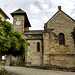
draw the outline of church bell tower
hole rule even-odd
[[[28,31],[29,29],[29,27],[31,27],[30,23],[27,16],[26,12],[25,12],[21,9],[19,9],[11,13],[12,17],[13,17],[13,21],[14,29],[15,31],[19,31],[22,35],[24,32],[24,31]]]

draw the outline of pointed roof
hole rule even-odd
[[[10,19],[2,9],[0,7],[0,13],[2,13],[6,19]]]
[[[11,13],[12,16],[18,14],[26,14],[26,12],[25,12],[21,9],[19,7],[19,9]]]
[[[61,6],[58,6],[58,10],[54,15],[53,17],[49,19],[47,23],[44,24],[46,24],[53,18],[61,11],[63,13],[73,21],[75,22],[75,20],[68,15],[64,12],[61,10]]]

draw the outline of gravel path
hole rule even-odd
[[[28,68],[22,67],[14,67],[6,66],[5,69],[10,72],[15,73],[17,73],[12,75],[75,75],[75,72],[70,72],[58,71],[47,70],[39,69]]]

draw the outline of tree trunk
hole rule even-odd
[[[1,66],[2,56],[2,52],[0,50],[0,69],[1,71]]]

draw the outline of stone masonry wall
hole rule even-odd
[[[47,29],[43,34],[44,48],[44,65],[54,65],[64,67],[75,67],[75,53],[74,40],[72,36],[71,31],[72,33],[75,26],[75,22],[61,11],[59,11],[52,19],[48,21],[46,25],[47,25]],[[65,45],[59,45],[59,35],[58,37],[59,33],[63,33],[65,37]],[[53,29],[52,31],[48,31],[52,29]]]
[[[28,65],[33,66],[41,66],[42,64],[42,40],[28,40],[27,42],[29,45],[28,46],[27,59],[26,57],[27,66],[30,66]],[[40,52],[37,51],[37,42],[41,43],[40,44]]]
[[[51,60],[50,64],[53,65],[59,66],[65,68],[66,67],[67,68],[71,67],[75,67],[75,55],[71,54],[60,54],[62,55],[57,54],[55,55],[51,55],[50,58],[50,62]]]
[[[69,48],[71,52],[71,54],[74,54],[75,52],[74,45],[74,41],[72,35],[71,37],[72,34],[70,33],[74,31],[73,30],[75,26],[75,22],[70,18],[66,15],[60,11],[54,16],[55,17],[51,19],[47,24],[47,28],[50,29],[54,29],[53,33],[54,32],[58,37],[59,33],[64,33],[65,37],[65,45],[69,45]]]
[[[15,31],[19,31],[20,33],[24,33],[24,18],[25,20],[24,15],[14,15],[13,17],[13,21],[14,29]],[[16,25],[16,21],[20,21],[20,25]]]

